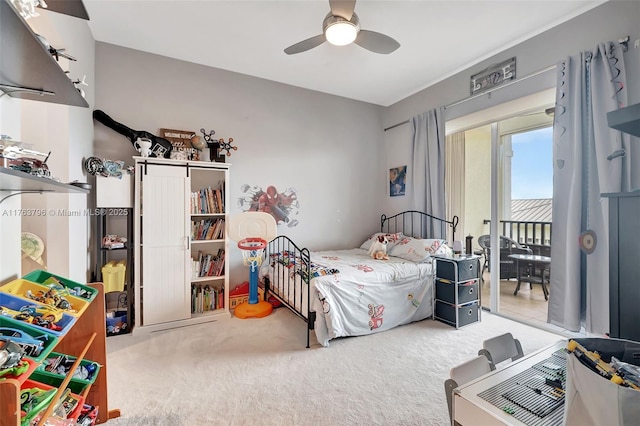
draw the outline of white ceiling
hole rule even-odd
[[[601,4],[604,0],[578,1],[507,0],[497,1],[471,0],[358,1],[355,10],[359,17],[361,28],[386,34],[396,39],[402,46],[390,55],[375,54],[356,45],[337,47],[325,43],[309,51],[294,55],[285,55],[283,49],[302,40],[322,33],[322,22],[329,9],[328,0],[277,1],[273,0],[201,0],[197,1],[175,0],[83,0],[90,16],[89,25],[96,40],[275,81],[384,106],[388,106],[527,39]]]

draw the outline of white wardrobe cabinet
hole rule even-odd
[[[228,239],[225,227],[226,221],[227,192],[230,164],[174,160],[159,158],[135,157],[135,234],[138,238],[135,246],[136,331],[154,331],[210,321],[230,316],[228,306],[228,258],[224,255],[228,250]],[[207,238],[202,226],[206,224],[210,226],[217,223],[218,227],[215,238]],[[216,262],[206,269],[209,273],[199,274],[205,264],[199,260],[207,258],[210,262],[215,258]]]

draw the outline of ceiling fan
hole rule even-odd
[[[353,42],[362,47],[375,53],[388,54],[396,50],[400,45],[396,40],[386,35],[377,32],[361,29],[360,30],[359,19],[354,11],[356,0],[345,1],[329,0],[330,6],[330,11],[325,18],[323,22],[323,34],[315,36],[292,45],[283,50],[288,55],[300,53],[314,48],[327,41],[332,44],[339,46],[347,45]]]

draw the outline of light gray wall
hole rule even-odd
[[[517,78],[529,75],[556,64],[567,56],[576,54],[581,51],[593,49],[599,42],[616,41],[623,36],[630,35],[629,51],[625,55],[630,105],[640,101],[640,48],[634,48],[634,41],[640,39],[640,1],[610,1],[539,35],[504,51],[468,69],[442,81],[385,109],[383,116],[384,128],[389,127],[402,122],[418,114],[441,106],[445,106],[469,97],[470,76],[492,65],[516,56]],[[551,70],[540,75],[452,107],[445,110],[445,119],[449,120],[555,86],[555,70]],[[411,164],[411,133],[409,124],[404,124],[385,132],[381,158],[392,166],[397,163]],[[411,186],[410,181],[407,187],[407,197],[403,200],[388,198],[382,205],[382,211],[396,210],[409,206]]]
[[[242,185],[275,186],[280,192],[289,187],[296,189],[300,203],[297,227],[278,226],[278,232],[313,250],[355,247],[379,227],[380,203],[385,191],[386,173],[380,171],[380,157],[382,137],[381,107],[226,71],[103,43],[96,43],[96,108],[104,111],[115,120],[135,130],[145,130],[157,135],[160,128],[187,130],[214,129],[217,137],[233,139],[238,148],[228,159],[231,164],[231,181],[228,186],[231,202],[231,215],[241,213],[237,203]],[[131,156],[137,154],[127,139],[100,123],[95,121],[95,152],[98,156],[131,163]],[[231,287],[247,279],[248,271],[241,263],[240,252],[234,245],[231,251]]]

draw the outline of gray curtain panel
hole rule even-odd
[[[628,136],[608,127],[606,113],[627,105],[626,78],[622,48],[617,42],[600,43],[595,49],[569,57],[558,64],[553,155],[554,166],[553,225],[551,276],[548,322],[572,331],[579,331],[583,325],[588,332],[605,333],[609,331],[609,295],[608,204],[600,198],[601,193],[623,191],[630,179],[622,174],[630,172],[627,156],[606,159],[614,152],[628,145]],[[579,248],[579,236],[588,229],[596,234],[597,244],[595,250],[588,255]]]
[[[413,139],[413,202],[413,208],[440,218],[445,218],[446,213],[445,194],[445,138],[443,112],[443,108],[442,107],[417,115],[411,119]],[[440,235],[441,231],[440,226],[433,230],[434,238],[447,238],[447,235]]]

